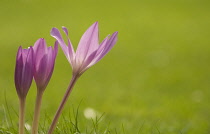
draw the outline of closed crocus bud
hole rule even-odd
[[[17,93],[20,99],[21,98],[25,98],[31,85],[33,77],[33,64],[34,66],[33,57],[33,51],[32,47],[30,47],[27,49],[22,49],[22,47],[20,46],[17,53],[16,59],[15,76],[15,84]]]
[[[34,63],[33,52],[33,48],[31,47],[27,49],[22,49],[22,47],[20,46],[17,53],[16,59],[15,76],[15,83],[16,89],[19,99],[20,104],[19,105],[19,134],[24,134],[24,128],[25,108],[25,104],[26,96],[31,85],[33,77]]]
[[[55,59],[57,54],[58,48],[58,43],[56,42],[54,46],[54,50],[51,46],[49,47],[48,48],[45,41],[42,37],[35,42],[33,49],[34,49],[34,59],[35,63],[34,70],[34,77],[38,90],[44,90],[46,87],[52,75],[53,69],[54,71],[54,67]]]

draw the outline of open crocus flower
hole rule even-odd
[[[21,98],[25,98],[31,85],[33,77],[33,64],[34,66],[33,57],[33,51],[32,47],[31,47],[27,49],[22,49],[22,47],[20,46],[17,53],[16,59],[15,76],[15,84],[17,93],[20,99]]]
[[[33,49],[34,49],[34,59],[35,65],[34,74],[34,78],[36,82],[37,88],[40,90],[44,90],[46,87],[51,77],[54,67],[55,59],[57,54],[58,48],[58,43],[56,42],[54,46],[54,50],[51,46],[49,47],[47,47],[46,42],[42,37],[35,42]]]
[[[110,50],[113,47],[117,40],[117,36],[118,32],[114,32],[109,39],[109,36],[104,39],[100,45],[99,46],[98,31],[98,22],[96,22],[92,25],[91,25],[83,35],[81,38],[81,39],[77,48],[77,51],[75,52],[73,47],[69,38],[68,39],[68,46],[67,46],[62,37],[58,29],[54,28],[51,31],[51,36],[53,36],[59,43],[66,57],[70,63],[72,67],[74,76],[75,75],[80,75],[86,70],[103,58]],[[63,27],[62,28],[63,30],[67,36],[68,38],[68,32],[67,28]]]
[[[83,35],[81,39],[77,48],[77,51],[75,52],[71,43],[70,39],[68,38],[68,46],[67,46],[62,37],[58,29],[54,28],[51,31],[51,36],[53,36],[59,43],[66,57],[72,66],[73,74],[71,81],[57,111],[55,115],[51,125],[49,129],[48,134],[52,134],[53,130],[54,130],[59,117],[70,94],[77,80],[85,71],[104,57],[110,50],[113,47],[117,40],[117,36],[118,32],[113,33],[110,38],[109,36],[104,39],[100,45],[99,46],[98,31],[98,22],[96,22],[88,28],[86,32]],[[68,37],[68,32],[67,28],[63,27],[62,28],[66,35]]]
[[[31,85],[33,77],[34,62],[33,57],[33,48],[31,47],[27,49],[22,49],[22,47],[20,46],[17,53],[16,59],[15,76],[15,83],[16,89],[19,99],[20,104],[19,105],[19,134],[24,134],[24,129],[25,111],[25,103],[26,97]]]

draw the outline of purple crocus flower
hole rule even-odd
[[[15,76],[15,83],[16,89],[19,99],[20,104],[19,105],[19,134],[24,134],[24,129],[25,111],[25,103],[26,97],[32,82],[33,76],[34,63],[33,56],[33,48],[31,47],[27,49],[22,49],[22,47],[20,46],[17,53],[16,59]]]
[[[113,47],[117,40],[117,36],[118,32],[114,32],[111,36],[112,37],[107,36],[102,42],[99,46],[98,27],[98,22],[96,22],[92,25],[91,25],[83,35],[81,38],[81,39],[77,48],[77,51],[75,52],[73,47],[69,38],[68,39],[68,46],[67,46],[62,37],[58,29],[57,28],[53,28],[51,31],[51,36],[55,38],[59,43],[66,57],[70,63],[72,67],[74,76],[75,75],[80,75],[93,65],[95,64],[105,56],[110,50]],[[63,27],[62,28],[63,30],[68,37],[68,32],[67,28]]]
[[[54,28],[51,31],[51,36],[53,36],[59,43],[65,55],[72,67],[73,72],[73,76],[61,103],[55,115],[52,123],[48,132],[48,134],[52,134],[53,131],[55,127],[59,117],[70,94],[78,78],[89,68],[95,64],[103,58],[111,49],[115,44],[117,40],[117,36],[118,32],[114,32],[111,36],[111,37],[107,36],[102,42],[99,46],[98,29],[98,22],[96,22],[88,28],[81,38],[81,39],[77,48],[77,51],[75,52],[73,47],[69,38],[68,39],[68,46],[67,46],[62,37],[58,29]],[[67,28],[63,27],[62,28],[68,38],[68,32]]]
[[[54,68],[55,59],[57,54],[58,48],[58,42],[56,41],[54,46],[54,50],[51,46],[49,47],[48,48],[45,41],[42,37],[35,42],[33,49],[34,49],[34,64],[35,62],[34,69],[34,77],[37,87],[37,93],[36,102],[35,106],[33,123],[32,128],[32,134],[37,134],[38,132],[38,126],[40,111],[41,104],[42,98],[43,93],[52,75]]]
[[[27,49],[22,49],[22,47],[20,46],[17,53],[16,59],[15,76],[15,84],[17,93],[20,99],[21,98],[25,98],[31,85],[33,77],[33,64],[34,66],[33,57],[33,51],[32,47],[30,47]]]
[[[54,67],[55,59],[57,54],[58,48],[58,43],[56,42],[54,46],[54,50],[51,46],[49,47],[47,47],[46,42],[42,37],[35,42],[33,49],[34,49],[34,60],[35,64],[34,69],[34,78],[38,89],[40,90],[44,90],[46,87],[51,77]]]

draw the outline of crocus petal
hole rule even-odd
[[[92,66],[102,59],[111,49],[115,44],[117,40],[117,36],[118,32],[114,32],[116,33],[113,33],[111,37],[108,39],[108,37],[104,39],[104,40],[101,44],[98,50],[97,51],[97,52],[94,58],[91,62],[87,67],[88,68]]]
[[[70,62],[71,66],[73,63],[74,58],[75,60],[75,54],[74,49],[70,40],[68,36],[68,29],[67,28],[63,26],[62,28],[65,33],[68,40],[68,53],[70,57],[69,56]]]
[[[80,68],[80,72],[79,73],[81,74],[86,71],[89,67],[90,67],[92,66],[89,64],[94,63],[91,61],[93,61],[96,54],[97,54],[97,50],[93,52],[84,62],[81,66]],[[90,65],[90,66],[89,66],[89,65]]]
[[[111,49],[116,43],[117,42],[117,38],[118,32],[113,33],[112,35],[106,44],[103,50],[103,51],[97,59],[97,61],[95,62],[97,62],[103,58]]]
[[[51,33],[50,31],[51,36],[55,38],[57,40],[61,47],[65,55],[69,62],[70,62],[70,56],[68,50],[68,45],[67,47],[58,29],[56,28],[52,28]]]
[[[100,45],[98,49],[89,56],[86,60],[84,64],[85,67],[83,71],[81,72],[83,72],[96,63],[96,62],[100,55],[103,51],[104,48],[107,43],[108,39],[109,36],[105,38]]]
[[[43,86],[45,82],[44,79],[46,76],[45,77],[47,69],[47,63],[48,65],[47,61],[47,57],[48,59],[47,55],[48,54],[45,55],[40,59],[38,69],[37,67],[35,74],[34,72],[34,76],[37,86],[38,87],[42,87]]]
[[[45,48],[47,48],[45,40],[42,38],[38,39],[34,44],[33,49],[35,53],[33,54],[35,54],[35,58],[37,58],[42,57],[45,53],[47,49]]]
[[[27,54],[27,58],[24,60],[26,60],[25,67],[23,71],[24,77],[22,78],[22,82],[23,88],[25,91],[24,90],[24,95],[26,95],[31,85],[33,77],[33,69],[34,65],[33,58],[33,51],[32,47],[30,47]]]
[[[76,52],[76,56],[77,64],[82,64],[85,59],[93,52],[98,49],[98,22],[95,23],[89,27],[87,31],[85,32],[81,38]]]
[[[34,51],[34,56],[36,64],[35,65],[35,69],[38,70],[39,68],[41,59],[42,59],[47,52],[47,49],[46,42],[43,38],[39,38],[41,39],[38,39],[35,43],[33,47]]]
[[[57,53],[58,48],[57,50],[58,44],[55,44],[54,49],[55,50],[52,49],[50,53],[49,51],[48,63],[49,61],[51,65],[49,66],[51,66],[47,73],[49,75],[47,76],[45,81],[47,81],[46,85],[47,85],[52,75],[54,68],[55,60]],[[51,53],[52,51],[52,55]],[[53,56],[50,56],[51,55]]]
[[[45,78],[49,77],[50,76],[51,78],[51,73],[54,68],[55,58],[54,57],[54,53],[55,53],[52,47],[49,47],[48,49],[48,53],[47,58],[48,56],[47,61],[47,67],[45,68],[48,68],[46,73],[46,77]]]
[[[22,74],[23,66],[22,51],[22,47],[20,46],[17,53],[16,60],[15,75],[15,84],[18,95],[20,95],[21,94],[20,89],[21,91],[21,86]]]
[[[48,83],[51,77],[54,67],[54,62],[55,62],[53,54],[54,52],[53,53],[54,49],[53,51],[52,47],[48,47],[48,51],[46,63],[47,64],[46,67],[47,68],[45,74],[44,78],[45,84],[44,86],[46,86]]]

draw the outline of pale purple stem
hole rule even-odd
[[[61,102],[59,107],[56,113],[49,129],[48,134],[52,134],[52,133],[54,130],[60,116],[65,104],[66,103],[71,92],[76,82],[79,77],[79,75],[73,75],[72,79],[71,80],[67,90],[63,98],[62,102]]]
[[[25,115],[25,97],[21,98],[19,98],[20,105],[18,106],[20,106],[19,109],[19,134],[24,134],[24,129]]]
[[[32,134],[38,134],[38,127],[40,115],[40,111],[42,100],[42,98],[44,90],[38,89],[37,90],[37,94],[35,107],[34,116],[32,130]]]

